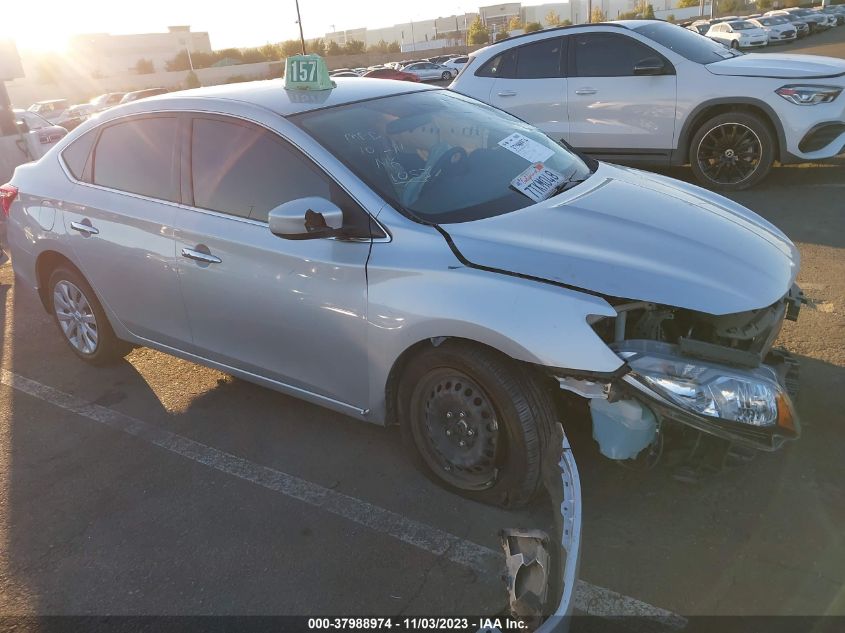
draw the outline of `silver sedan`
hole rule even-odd
[[[456,69],[441,65],[429,62],[418,62],[403,66],[402,71],[416,75],[422,81],[452,80],[457,76],[458,72]]]

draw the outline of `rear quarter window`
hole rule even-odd
[[[66,166],[73,176],[78,180],[86,182],[90,182],[90,169],[86,172],[91,152],[97,137],[98,130],[91,130],[71,143],[61,154],[63,160]]]

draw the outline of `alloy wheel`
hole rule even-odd
[[[96,352],[99,338],[97,321],[92,306],[81,290],[68,280],[61,280],[55,285],[53,295],[53,306],[55,315],[63,332],[72,346],[82,354],[90,355]]]
[[[705,176],[716,184],[736,184],[744,181],[752,176],[760,164],[763,150],[759,136],[749,126],[739,123],[726,123],[714,127],[703,136],[697,149],[696,157],[699,167]]]

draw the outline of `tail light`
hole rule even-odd
[[[10,212],[11,206],[18,194],[18,189],[14,186],[8,183],[7,184],[0,186],[0,203],[2,206],[3,216],[8,217]]]

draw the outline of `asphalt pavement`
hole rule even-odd
[[[497,569],[497,531],[503,527],[545,527],[551,517],[543,505],[521,512],[505,512],[463,500],[432,485],[407,461],[396,431],[368,425],[158,352],[139,348],[117,367],[93,369],[74,358],[34,296],[15,288],[10,264],[0,267],[0,313],[3,322],[0,385],[0,614],[405,614],[496,613],[506,604]],[[775,224],[797,243],[803,259],[799,282],[811,300],[796,323],[787,323],[779,342],[801,358],[800,441],[692,485],[678,482],[669,463],[648,472],[633,472],[601,457],[590,435],[589,420],[577,415],[566,421],[581,474],[584,504],[584,535],[578,607],[583,611],[700,614],[845,614],[845,447],[845,416],[842,405],[845,372],[845,163],[777,168],[754,190],[730,195]],[[841,57],[845,28],[806,41],[822,48],[835,39]],[[688,168],[665,172],[689,181]]]

